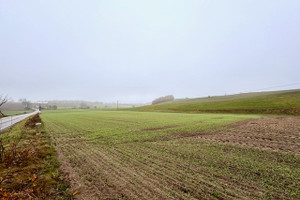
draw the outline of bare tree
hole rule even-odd
[[[0,95],[0,113],[2,116],[6,116],[2,113],[1,109],[1,106],[5,104],[8,100],[7,96]]]

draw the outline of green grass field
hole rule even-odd
[[[4,114],[7,116],[16,115],[28,113],[32,112],[32,110],[6,110],[8,111],[3,111],[3,115]]]
[[[43,111],[41,117],[45,124],[46,130],[49,134],[63,164],[62,168],[69,177],[73,189],[78,191],[77,198],[104,199],[223,199],[300,199],[300,157],[294,154],[264,150],[260,149],[213,142],[194,137],[186,137],[194,134],[190,133],[203,133],[225,129],[225,125],[245,119],[256,119],[262,117],[257,115],[223,114],[198,114],[137,112],[127,111],[66,110]]]
[[[275,91],[273,92],[249,93],[235,95],[221,96],[191,99],[186,99],[176,100],[172,102],[134,108],[133,110],[140,111],[155,111],[178,112],[197,112],[240,113],[253,113],[276,114],[285,114],[300,115],[300,90]]]

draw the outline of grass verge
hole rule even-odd
[[[59,171],[59,164],[56,158],[54,149],[51,145],[49,136],[42,127],[41,133],[36,133],[35,124],[40,121],[39,115],[35,115],[27,120],[22,122],[7,130],[0,134],[0,138],[5,150],[1,152],[0,175],[0,198],[3,199],[71,199],[68,190],[68,185],[64,183]]]

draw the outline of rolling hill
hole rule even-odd
[[[269,92],[265,92],[245,93],[233,95],[221,96],[215,96],[202,98],[186,99],[180,99],[170,102],[155,105],[151,105],[139,107],[130,110],[143,111],[149,111],[172,112],[184,112],[199,113],[203,112],[214,113],[252,113],[275,114],[279,114],[300,115],[300,89],[295,90],[273,91]]]

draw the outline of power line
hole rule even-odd
[[[297,85],[300,85],[300,82],[296,82],[294,83],[287,84],[281,85],[280,85],[269,87],[258,89],[250,91],[247,92],[253,92],[261,90],[272,89],[276,88],[285,87]]]

